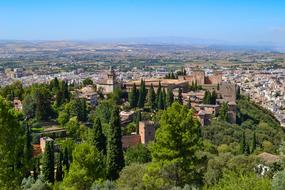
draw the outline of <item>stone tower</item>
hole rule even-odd
[[[116,75],[114,70],[112,66],[111,66],[108,73],[107,74],[107,84],[111,84],[111,85],[115,84],[116,79]]]
[[[139,124],[139,134],[141,138],[141,142],[142,144],[146,144],[151,141],[154,140],[155,136],[155,130],[154,123],[150,121],[140,121]]]

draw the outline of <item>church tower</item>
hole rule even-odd
[[[107,74],[107,84],[112,84],[112,85],[116,83],[116,77],[115,72],[112,66],[111,66],[108,73]]]

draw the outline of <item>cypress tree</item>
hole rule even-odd
[[[32,158],[32,150],[33,152],[32,143],[32,139],[30,127],[29,127],[27,123],[25,129],[25,138],[24,155],[25,157],[24,158],[26,167],[29,168],[30,166],[30,165]]]
[[[102,131],[102,127],[101,122],[99,118],[96,118],[93,126],[92,137],[92,139],[91,140],[93,145],[95,145],[98,150],[104,154],[106,153],[106,138]]]
[[[256,134],[254,131],[253,135],[252,144],[252,148],[251,152],[254,152],[256,149],[257,144],[256,139]]]
[[[157,95],[158,97],[157,108],[160,109],[164,109],[163,97],[163,93],[160,91],[161,92]]]
[[[36,181],[37,178],[39,174],[40,176],[40,159],[38,158],[34,158],[33,161],[33,167],[34,165],[33,170],[33,176]]]
[[[57,77],[55,77],[54,82],[54,88],[58,90],[59,88],[59,79],[58,81]]]
[[[166,107],[170,107],[174,101],[174,95],[172,91],[173,90],[167,89],[166,99],[165,104],[166,102]]]
[[[66,81],[65,84],[64,95],[65,99],[69,101],[70,99],[70,95],[69,90],[68,81]]]
[[[63,157],[61,150],[59,153],[58,162],[57,160],[56,175],[56,181],[62,181],[63,179],[63,169],[62,165]]]
[[[210,104],[211,102],[211,93],[207,90],[204,95],[203,102],[205,104]]]
[[[190,110],[191,108],[191,100],[190,96],[187,103],[187,106]]]
[[[183,89],[179,88],[178,95],[178,102],[181,104],[183,104],[183,101],[182,90]]]
[[[219,118],[223,121],[224,121],[228,122],[229,120],[228,111],[229,107],[228,109],[228,104],[224,102],[223,102],[219,111]]]
[[[143,80],[141,80],[141,83],[139,91],[139,92],[138,107],[141,108],[143,108],[144,107],[146,92],[145,84]]]
[[[54,92],[58,91],[60,87],[59,85],[59,81],[56,76],[50,83],[50,89]]]
[[[164,110],[167,106],[166,105],[166,95],[167,97],[166,92],[164,87],[162,93],[163,104],[163,108]]]
[[[107,141],[107,153],[106,166],[106,170],[107,178],[110,180],[115,180],[119,177],[119,173],[122,169],[124,166],[124,159],[122,145],[121,136],[121,132],[120,121],[119,112],[118,108],[114,108],[112,112],[109,129]]]
[[[156,99],[156,103],[158,110],[159,108],[159,106],[158,105],[160,97],[159,97],[161,93],[161,84],[159,80],[159,84],[157,90]]]
[[[59,107],[64,101],[64,95],[62,91],[60,90],[59,89],[56,93],[56,97],[55,102],[57,107]]]
[[[63,164],[65,167],[67,171],[69,171],[70,165],[69,155],[69,151],[68,151],[67,147],[65,147],[63,157]]]
[[[141,120],[141,113],[142,112],[138,111],[136,117],[136,133],[139,134],[139,123]]]
[[[194,87],[195,91],[198,89],[198,85],[196,80],[195,79]]]
[[[190,91],[195,91],[195,87],[194,82],[193,80],[190,87]]]
[[[53,141],[46,141],[45,150],[44,154],[43,155],[43,164],[42,162],[43,174],[44,178],[47,182],[54,183],[54,146]]]
[[[131,91],[129,95],[129,99],[130,107],[133,108],[137,106],[137,91],[136,84],[134,83]]]
[[[87,107],[86,100],[84,99],[81,100],[81,104],[82,110],[81,109],[82,113],[82,116],[81,121],[85,122],[87,119],[87,115],[88,115],[87,111]]]
[[[156,97],[155,92],[153,86],[152,82],[149,90],[148,93],[148,103],[151,108],[154,109],[156,108],[156,104],[155,100],[156,102]]]
[[[210,98],[210,103],[213,105],[217,104],[216,103],[217,95],[215,91],[216,90],[214,90],[211,95]]]
[[[236,98],[239,99],[240,99],[240,87],[238,85],[236,93]]]
[[[248,144],[246,142],[245,147],[244,154],[247,155],[251,154],[250,153],[250,149]]]
[[[171,77],[169,78],[174,79],[176,78],[174,73],[172,71],[171,73]]]
[[[245,153],[246,147],[245,133],[246,132],[243,132],[240,144],[240,153],[243,154]]]

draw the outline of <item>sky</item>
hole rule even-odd
[[[180,37],[197,39],[218,40],[233,43],[247,44],[256,43],[276,43],[285,45],[285,0],[0,0],[0,39],[5,40],[90,40],[159,37]]]

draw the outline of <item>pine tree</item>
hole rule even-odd
[[[254,152],[256,149],[257,144],[256,139],[256,134],[254,131],[253,135],[252,144],[252,148],[251,152]]]
[[[42,165],[43,173],[44,178],[47,182],[54,183],[54,146],[53,141],[46,141],[45,150],[45,151],[43,155],[43,161]]]
[[[56,181],[62,181],[63,179],[63,169],[62,164],[63,156],[61,150],[59,153],[56,169]]]
[[[24,142],[23,136],[24,132],[23,128],[21,128],[19,123],[19,119],[15,111],[11,109],[10,102],[6,100],[0,96],[0,130],[1,134],[0,143],[0,189],[18,189],[20,181],[23,179],[22,173],[23,165],[23,148]]]
[[[124,158],[122,146],[121,136],[121,132],[120,121],[119,112],[118,108],[114,108],[112,112],[109,129],[107,141],[107,151],[106,168],[107,178],[111,180],[115,180],[119,177],[119,173],[122,169],[124,166]]]
[[[183,186],[187,183],[194,183],[198,180],[202,180],[202,177],[199,165],[203,162],[203,158],[196,155],[203,147],[203,141],[200,124],[198,120],[196,120],[190,110],[177,102],[175,102],[165,111],[164,111],[160,121],[160,126],[158,131],[157,129],[155,139],[150,149],[152,157],[152,162],[148,166],[149,171],[163,171],[163,175],[158,178],[170,184],[174,184],[177,186]],[[151,183],[157,183],[157,179],[152,172],[146,172],[145,176],[148,177]],[[192,138],[184,138],[190,134]],[[158,189],[157,187],[152,189]]]
[[[181,104],[183,104],[183,101],[182,90],[183,89],[179,88],[178,95],[178,102]]]
[[[146,93],[145,83],[142,79],[141,82],[141,83],[139,91],[139,92],[138,107],[141,108],[145,107],[144,106]]]
[[[137,91],[136,84],[134,83],[131,91],[129,95],[129,100],[130,106],[131,108],[135,108],[137,105],[137,99],[138,101],[137,96]]]
[[[149,90],[148,93],[148,103],[151,108],[151,109],[155,109],[156,108],[156,104],[155,100],[156,102],[156,97],[155,93],[152,82]]]
[[[92,139],[90,139],[93,145],[95,145],[99,152],[102,152],[104,155],[106,152],[106,138],[102,131],[102,127],[101,122],[99,118],[96,118],[93,126],[92,133]]]
[[[174,101],[174,95],[172,91],[173,90],[167,89],[166,99],[165,103],[166,101],[166,107],[170,107]]]

